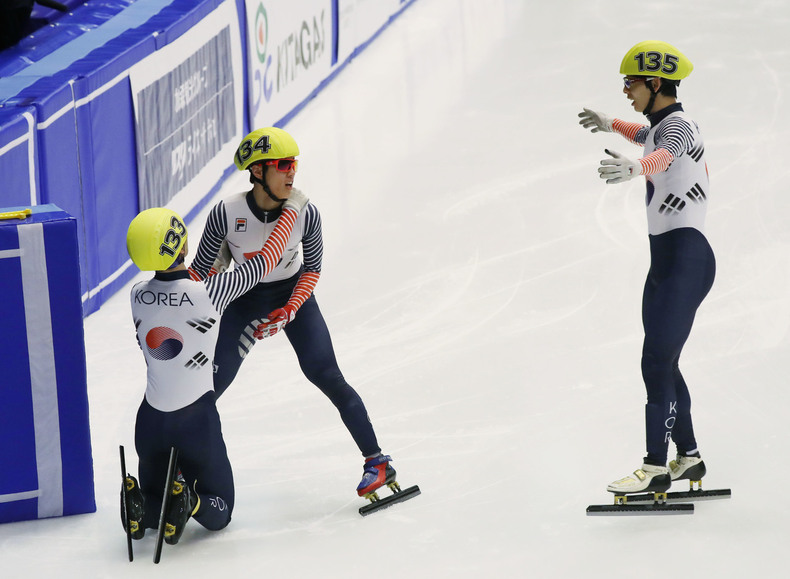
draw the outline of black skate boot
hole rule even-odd
[[[678,454],[675,460],[669,462],[669,471],[672,481],[679,480],[701,481],[706,473],[706,467],[704,462],[699,455],[695,456],[687,456]]]
[[[173,485],[172,494],[165,519],[164,541],[168,544],[173,545],[177,544],[190,517],[197,512],[199,505],[199,499],[196,491],[189,488],[180,471],[174,480]]]
[[[124,481],[126,488],[126,510],[129,521],[129,531],[132,539],[138,540],[143,538],[145,534],[145,529],[142,523],[144,515],[144,497],[140,489],[137,479],[131,475],[127,474]],[[123,509],[124,493],[122,489],[121,496],[121,514],[122,526],[126,524],[124,520],[124,507]]]

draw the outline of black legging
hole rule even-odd
[[[311,295],[297,312],[294,320],[285,326],[284,331],[296,354],[301,368],[306,378],[323,392],[335,406],[363,456],[369,456],[380,452],[376,437],[363,402],[357,392],[345,381],[337,362],[329,332],[314,295]],[[215,369],[214,386],[218,397],[229,387],[235,377],[245,356],[257,341],[251,335],[265,316],[286,304],[299,277],[299,274],[287,280],[260,284],[232,302],[222,316],[214,358]]]
[[[642,354],[642,373],[647,392],[647,402],[645,410],[647,455],[645,463],[664,466],[667,460],[669,440],[673,439],[680,453],[694,451],[697,447],[692,424],[690,395],[678,365],[682,349],[690,333],[697,309],[711,288],[715,275],[715,259],[711,248],[703,234],[694,228],[681,228],[650,237],[651,264],[644,290],[642,312],[645,335]]]
[[[135,444],[139,459],[139,482],[145,498],[144,527],[157,528],[171,445],[178,449],[178,465],[187,484],[193,489],[195,484],[202,503],[194,519],[209,530],[218,530],[230,523],[235,497],[233,476],[221,430],[220,419],[216,408],[214,392],[208,392],[189,406],[173,412],[162,412],[154,409],[144,399],[138,411],[135,432]]]

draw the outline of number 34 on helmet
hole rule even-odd
[[[689,76],[693,69],[693,65],[689,59],[673,46],[665,42],[653,40],[649,40],[638,43],[627,52],[622,61],[620,68],[620,73],[627,76],[640,76],[659,77],[674,81],[679,81]]]
[[[261,161],[287,158],[296,156],[300,153],[297,143],[289,133],[276,127],[266,127],[251,132],[241,141],[234,156],[235,165],[241,171],[247,169],[252,165]]]

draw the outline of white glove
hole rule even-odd
[[[223,239],[219,252],[213,263],[212,268],[216,273],[221,273],[226,272],[232,262],[232,256],[226,239]]]
[[[624,182],[642,174],[642,167],[640,163],[631,160],[614,151],[610,151],[605,148],[605,152],[613,158],[601,160],[598,170],[600,178],[605,179],[607,184],[615,184]]]
[[[587,129],[592,127],[591,131],[592,133],[601,132],[612,132],[612,125],[613,119],[602,113],[585,108],[578,115],[580,118],[579,124],[583,126],[583,128]]]
[[[306,206],[310,199],[299,189],[293,188],[288,198],[284,203],[283,208],[291,208],[299,212]]]

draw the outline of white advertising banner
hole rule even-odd
[[[135,118],[140,210],[157,206],[168,206],[184,216],[208,193],[232,162],[233,155],[242,137],[244,96],[243,85],[243,60],[235,1],[227,0],[183,35],[133,66],[129,71]]]
[[[342,64],[359,46],[367,43],[377,31],[388,22],[390,18],[412,0],[338,0],[338,62]]]
[[[251,129],[274,125],[310,95],[331,72],[333,48],[332,0],[301,0],[297,2],[284,2],[280,0],[245,0],[248,46],[248,94]]]

